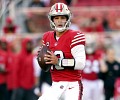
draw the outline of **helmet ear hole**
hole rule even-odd
[[[51,16],[51,20],[52,22],[55,16]]]
[[[69,19],[68,15],[65,15],[65,16],[67,19],[68,20]]]

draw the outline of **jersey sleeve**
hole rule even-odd
[[[71,48],[71,52],[75,60],[75,63],[74,70],[83,70],[85,66],[86,57],[85,50],[85,35],[82,33],[78,31],[74,31],[71,35],[71,46],[70,44]]]
[[[71,49],[76,46],[79,45],[84,45],[85,47],[85,36],[82,32],[76,31],[75,31],[71,33],[71,44],[70,45]]]

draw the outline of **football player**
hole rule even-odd
[[[99,58],[100,60],[102,56],[103,55],[99,53],[98,55],[97,45],[95,39],[96,41],[95,37],[92,37],[92,35],[87,35],[86,38],[86,49],[85,47],[86,53],[86,65],[83,71],[82,78],[83,86],[84,88],[83,93],[82,100],[102,100],[103,98],[103,84],[102,79],[101,81],[98,77],[100,63],[99,65]]]
[[[68,7],[63,3],[55,3],[51,8],[49,13],[48,16],[50,23],[51,28],[55,31],[49,31],[45,33],[44,32],[43,41],[43,45],[47,45],[51,51],[48,51],[48,55],[47,53],[44,57],[45,62],[46,60],[46,64],[52,64],[51,68],[52,82],[53,82],[52,85],[49,90],[40,97],[39,98],[38,100],[81,100],[83,87],[82,88],[81,77],[81,73],[83,69],[85,66],[86,57],[85,54],[85,35],[81,32],[78,30],[76,31],[68,29],[70,25],[71,15],[71,13]]]

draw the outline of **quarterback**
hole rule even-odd
[[[44,93],[43,94],[38,100],[81,100],[82,96],[83,87],[82,86],[81,78],[82,70],[84,69],[85,65],[86,58],[85,53],[85,35],[77,29],[76,31],[68,29],[70,25],[71,15],[71,13],[68,7],[63,3],[55,3],[51,8],[49,13],[48,16],[50,23],[50,25],[53,30],[54,31],[49,31],[43,34],[43,45],[45,45],[49,47],[50,51],[44,56],[44,60],[46,61],[46,64],[52,64],[50,71],[52,76],[52,85],[49,90]]]

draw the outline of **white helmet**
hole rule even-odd
[[[55,3],[51,8],[49,14],[48,15],[49,21],[50,19],[50,24],[51,28],[59,32],[62,32],[69,27],[71,22],[70,21],[71,17],[71,13],[67,6],[68,5],[66,5],[63,3]],[[67,16],[68,19],[67,20],[64,26],[65,27],[60,28],[56,27],[55,23],[53,22],[53,18],[54,16],[58,16],[59,15],[63,15]]]

